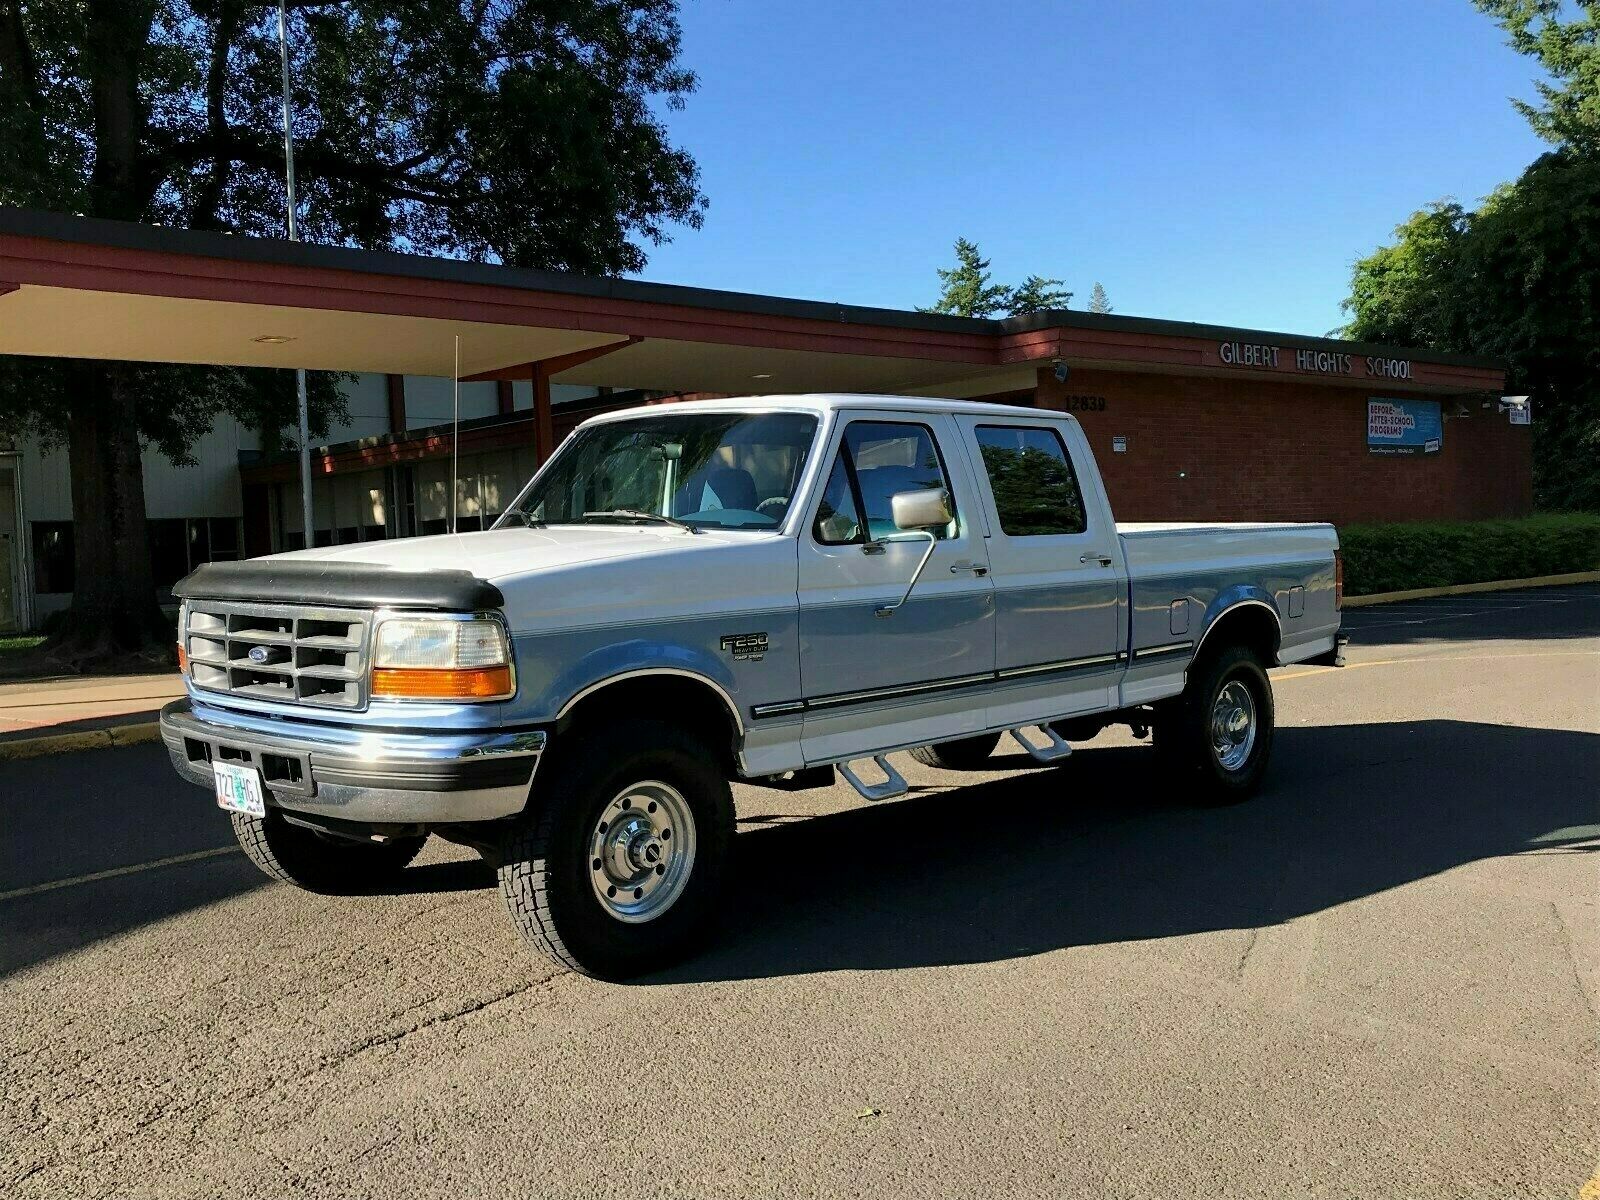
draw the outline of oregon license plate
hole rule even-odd
[[[264,794],[260,774],[256,768],[232,763],[214,762],[215,790],[219,806],[230,811],[257,817],[265,816]]]

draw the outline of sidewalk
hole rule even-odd
[[[154,723],[163,704],[184,694],[182,678],[175,672],[169,674],[58,678],[0,685],[0,746],[47,736],[87,733]]]

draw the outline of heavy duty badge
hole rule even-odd
[[[737,660],[761,661],[768,649],[768,636],[765,631],[752,633],[724,635],[719,642],[723,651],[731,653],[732,657]]]

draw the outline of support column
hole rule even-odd
[[[402,433],[406,430],[407,420],[405,396],[404,376],[399,374],[386,374],[389,428],[391,433]]]
[[[536,362],[531,365],[531,378],[533,398],[535,462],[540,466],[550,457],[555,448],[550,379],[550,372],[546,363]]]
[[[496,380],[497,412],[501,415],[508,415],[514,412],[514,401],[513,384],[511,380]]]
[[[545,359],[468,375],[463,378],[463,382],[498,381],[527,378],[531,381],[533,395],[534,445],[536,462],[541,465],[549,458],[555,448],[551,394],[551,382],[554,375],[639,343],[642,339],[638,336],[630,335],[620,341]],[[505,407],[509,391],[501,391],[502,412],[510,410]]]

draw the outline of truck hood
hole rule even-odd
[[[538,529],[520,528],[375,541],[289,552],[270,557],[281,560],[328,561],[377,564],[400,570],[459,569],[491,582],[583,564],[709,549],[717,545],[766,539],[774,535],[745,533],[728,535],[709,530],[695,536],[671,527],[594,525]]]

